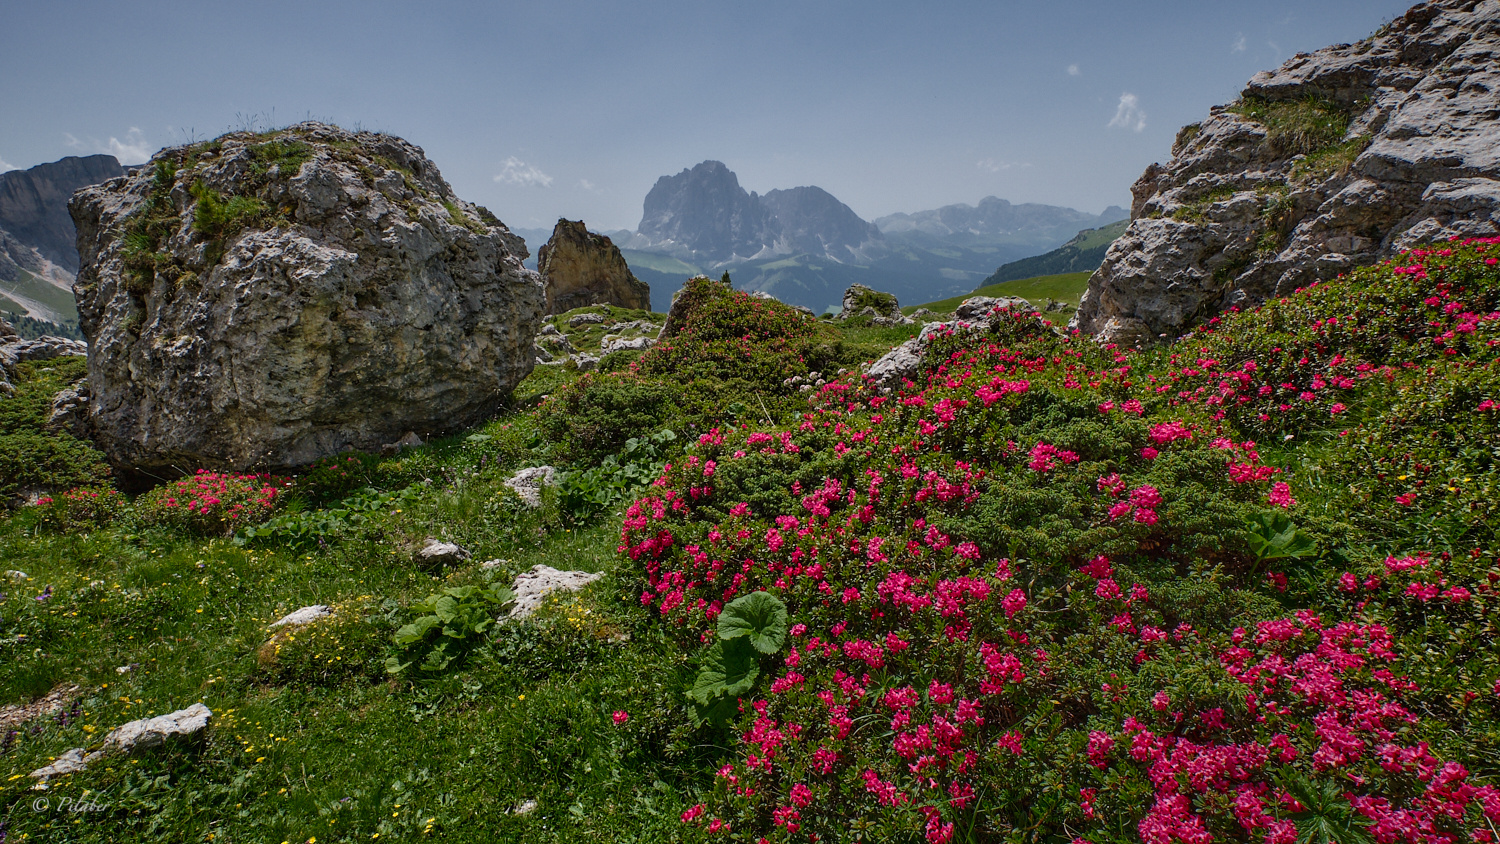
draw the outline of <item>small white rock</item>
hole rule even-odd
[[[332,615],[332,609],[325,605],[311,605],[297,610],[286,615],[269,625],[270,630],[284,626],[291,625],[295,626],[307,624],[319,619]]]
[[[419,562],[432,565],[441,565],[458,563],[470,558],[471,553],[456,544],[442,542],[430,537],[426,540],[426,544],[418,553]]]
[[[512,588],[515,595],[515,604],[507,617],[511,619],[524,619],[540,607],[545,595],[555,590],[576,591],[601,578],[603,574],[578,571],[562,571],[540,564],[517,577]]]
[[[527,799],[518,803],[511,813],[515,815],[526,815],[536,811],[539,805],[535,799]]]
[[[13,581],[25,581],[30,579],[30,576],[25,572],[18,570],[6,570],[6,576]]]

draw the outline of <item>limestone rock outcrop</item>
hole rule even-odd
[[[1152,165],[1133,187],[1132,221],[1091,279],[1072,325],[1106,342],[1140,343],[1177,335],[1230,306],[1254,304],[1361,265],[1372,264],[1416,243],[1500,232],[1500,0],[1437,0],[1415,6],[1369,39],[1296,56],[1276,70],[1255,75],[1235,104],[1214,108],[1207,119],[1180,132],[1167,165]]]
[[[589,232],[582,221],[559,219],[549,240],[538,252],[538,269],[545,284],[548,314],[559,314],[576,308],[599,304],[644,310],[650,310],[650,286],[633,275],[621,253],[609,237]]]
[[[10,382],[17,364],[27,361],[48,360],[62,356],[87,355],[88,346],[80,341],[47,335],[34,339],[22,339],[8,322],[0,319],[0,397],[14,393],[14,387]]]
[[[82,264],[75,290],[90,351],[91,422],[98,443],[125,478],[174,475],[197,468],[292,468],[348,448],[374,450],[407,432],[438,433],[476,424],[496,412],[533,366],[532,346],[546,300],[539,275],[522,267],[527,247],[488,211],[459,199],[420,148],[396,137],[305,122],[270,134],[233,133],[209,142],[166,149],[130,175],[78,192],[71,204]]]

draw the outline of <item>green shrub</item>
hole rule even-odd
[[[283,490],[290,483],[283,479],[268,475],[240,475],[199,470],[195,475],[165,484],[146,492],[136,500],[134,510],[138,518],[147,525],[172,529],[188,535],[205,536],[226,536],[245,526],[258,524],[270,517],[281,504]]]
[[[298,492],[313,501],[320,501],[338,499],[358,489],[378,484],[380,456],[358,452],[347,452],[322,458],[310,465],[296,481]]]
[[[620,451],[631,438],[637,438],[664,427],[675,411],[678,388],[660,379],[642,377],[639,373],[586,373],[575,383],[557,390],[537,413],[538,427],[547,440],[555,444],[563,459],[593,463]]]
[[[1287,157],[1298,154],[1312,154],[1340,143],[1347,132],[1352,117],[1347,109],[1330,101],[1313,97],[1289,101],[1275,101],[1252,97],[1246,97],[1226,109],[1266,126],[1267,133],[1264,143],[1277,155]]]
[[[34,505],[40,525],[49,530],[65,533],[83,532],[107,525],[124,512],[128,503],[121,493],[111,487],[77,487],[53,496],[40,498]]]
[[[415,663],[425,673],[441,672],[486,641],[486,634],[503,608],[515,599],[511,589],[492,581],[481,586],[471,585],[445,588],[410,607],[417,617],[394,633],[393,641],[401,653],[386,660],[385,667],[390,674],[400,674]]]

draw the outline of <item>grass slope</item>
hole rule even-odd
[[[978,296],[1020,296],[1039,308],[1045,307],[1049,298],[1075,307],[1086,289],[1091,272],[1076,272],[1022,279],[988,285],[962,295],[923,304],[904,307],[902,311],[909,314],[921,307],[937,313],[950,313],[966,299]]]
[[[1100,266],[1110,244],[1124,233],[1129,223],[1127,219],[1100,228],[1084,230],[1067,243],[1057,249],[1042,255],[1026,258],[1003,265],[980,284],[984,286],[1043,275],[1083,272],[1091,272]]]
[[[46,310],[45,318],[57,323],[76,322],[78,315],[76,304],[72,292],[58,287],[24,270],[20,270],[16,280],[10,282],[0,281],[0,296],[6,296],[7,300],[13,302],[14,298],[21,298],[35,303]],[[23,311],[20,307],[6,306],[6,310]]]

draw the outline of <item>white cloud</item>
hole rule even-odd
[[[1126,92],[1120,96],[1115,116],[1110,121],[1108,126],[1112,128],[1125,128],[1138,133],[1143,131],[1146,126],[1146,114],[1140,107],[1138,97],[1132,93]]]
[[[595,184],[586,179],[579,179],[579,186],[585,190],[592,192],[598,193],[602,192]]]
[[[554,179],[537,168],[511,156],[506,159],[499,174],[494,177],[494,182],[539,187],[549,187]]]
[[[1237,36],[1231,48],[1231,52],[1236,54],[1245,52],[1247,49],[1247,38],[1243,33],[1237,34]]]
[[[3,158],[0,158],[0,173],[7,172],[7,171],[19,169],[5,161]]]
[[[1081,70],[1078,64],[1070,64],[1067,68],[1068,75],[1075,77],[1081,76]]]
[[[88,153],[101,153],[113,155],[122,165],[143,164],[151,158],[152,147],[146,140],[143,132],[138,127],[130,127],[122,140],[112,135],[106,143],[92,138],[87,141],[82,140],[70,133],[63,132],[65,146]]]
[[[131,127],[126,134],[123,142],[113,136],[109,139],[106,150],[122,163],[127,165],[144,163],[151,158],[151,150],[145,139],[144,135],[139,128]]]
[[[1026,168],[1032,166],[1028,163],[993,159],[994,158],[986,158],[976,162],[976,167],[981,170],[990,173],[997,173],[1016,168]]]

